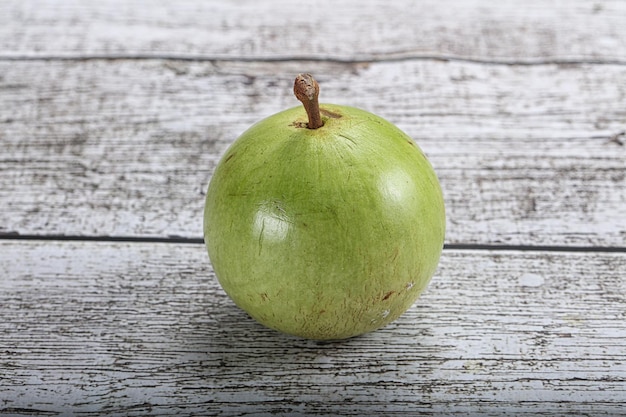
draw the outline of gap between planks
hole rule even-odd
[[[51,55],[24,55],[0,54],[0,62],[27,61],[74,61],[78,62],[91,61],[115,61],[119,60],[140,61],[161,60],[168,61],[230,63],[228,62],[255,63],[274,63],[307,62],[353,65],[379,63],[386,63],[416,61],[457,62],[501,66],[535,66],[558,65],[611,65],[626,66],[626,59],[560,58],[495,58],[485,59],[468,56],[462,56],[442,54],[404,54],[349,58],[302,56],[250,57],[204,56],[169,54],[83,54]]]
[[[126,242],[149,243],[182,244],[204,244],[204,239],[199,237],[168,236],[170,237],[134,236],[94,236],[72,235],[43,235],[11,233],[0,234],[0,240],[49,241],[73,241],[96,242]],[[469,250],[502,251],[545,252],[621,253],[626,253],[626,246],[578,246],[556,245],[518,245],[496,244],[472,244],[457,243],[453,244],[444,244],[444,250]]]

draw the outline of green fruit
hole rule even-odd
[[[445,213],[441,190],[435,173],[423,153],[407,135],[386,120],[365,111],[345,106],[322,104],[320,109],[323,126],[316,129],[307,128],[307,114],[302,106],[290,109],[264,119],[242,134],[227,151],[216,168],[208,188],[204,216],[204,235],[210,259],[221,286],[237,305],[262,324],[286,333],[312,339],[338,339],[351,337],[380,328],[397,318],[409,308],[428,284],[437,267],[444,241]]]

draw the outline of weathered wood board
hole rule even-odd
[[[0,9],[0,416],[281,415],[626,416],[626,65],[626,2],[619,0],[517,1],[445,0],[403,1],[322,0],[307,8],[290,1],[105,0],[101,1],[3,0]],[[232,303],[219,286],[200,240],[204,193],[220,155],[252,122],[297,104],[290,91],[296,73],[313,72],[322,85],[322,101],[358,106],[383,116],[405,130],[426,152],[440,177],[447,205],[447,242],[437,274],[423,296],[403,317],[379,331],[342,342],[313,342],[282,335],[258,325]]]
[[[443,186],[448,212],[448,243],[497,243],[531,245],[626,246],[626,150],[623,133],[626,129],[626,115],[620,103],[626,103],[626,73],[623,66],[553,65],[515,66],[413,61],[364,65],[321,63],[195,63],[166,60],[132,61],[91,60],[87,61],[48,61],[0,62],[0,144],[0,233],[62,235],[183,236],[200,238],[204,192],[217,161],[228,145],[251,124],[273,113],[298,104],[290,91],[294,74],[307,69],[319,75],[324,101],[354,105],[374,112],[397,124],[416,140],[431,159]]]
[[[620,416],[626,397],[626,359],[623,341],[626,336],[626,255],[619,254],[499,251],[444,251],[439,270],[423,296],[404,316],[382,330],[342,342],[314,342],[281,335],[252,321],[228,299],[217,284],[203,245],[143,243],[1,241],[0,264],[9,278],[0,279],[0,415],[54,415],[61,413],[114,416],[191,414],[214,415],[380,415],[571,415]]]
[[[123,57],[171,57],[249,60],[274,60],[315,59],[345,61],[365,61],[416,58],[457,59],[530,64],[541,62],[626,62],[626,8],[621,0],[573,0],[554,2],[539,0],[486,2],[481,0],[445,1],[440,0],[404,1],[319,0],[305,7],[301,3],[285,0],[275,1],[167,1],[109,0],[96,2],[33,0],[4,0],[0,6],[0,58],[49,57],[73,58],[88,56]]]

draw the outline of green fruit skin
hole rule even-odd
[[[240,136],[227,151],[216,168],[207,192],[204,216],[204,235],[210,259],[221,286],[237,305],[262,324],[285,333],[311,339],[342,339],[372,331],[393,321],[409,308],[428,284],[437,267],[444,241],[445,211],[441,188],[431,165],[413,140],[395,126],[380,117],[352,107],[321,104],[324,127],[313,130],[306,128],[306,113],[302,107],[295,107],[262,120]]]

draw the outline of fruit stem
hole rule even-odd
[[[312,75],[307,73],[308,74],[300,74],[296,77],[294,85],[294,93],[297,99],[302,102],[308,117],[308,123],[307,127],[310,129],[316,129],[322,127],[324,123],[323,123],[320,112],[318,99],[319,93],[319,85]]]

